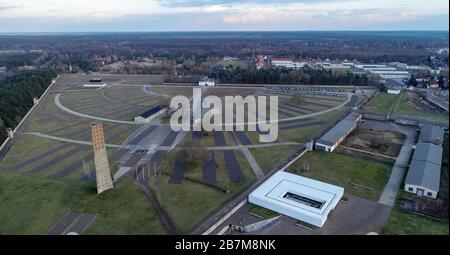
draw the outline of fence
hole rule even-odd
[[[35,103],[21,120],[17,126],[12,130],[12,134],[14,137],[14,135],[19,129],[27,118],[30,116],[33,111],[38,105],[39,103],[36,104]],[[0,147],[0,161],[3,155],[2,152],[7,146],[7,145],[11,140],[11,139],[9,136],[2,144]],[[39,102],[47,93],[51,88],[52,86],[56,81],[59,77],[59,75],[54,79],[53,79],[51,83],[48,87],[39,98]]]

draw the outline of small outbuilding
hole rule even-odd
[[[151,121],[157,117],[167,112],[167,107],[160,105],[158,105],[144,112],[138,116],[134,118],[134,121],[138,123],[147,123]]]
[[[321,151],[332,152],[356,127],[358,122],[360,122],[362,118],[362,115],[356,112],[352,112],[342,120],[339,122],[324,135],[318,139],[315,145],[315,149]]]
[[[215,86],[215,80],[207,77],[205,76],[206,77],[202,77],[199,82],[198,85],[202,87],[209,86]]]
[[[431,143],[419,142],[416,146],[405,181],[405,185],[404,190],[408,192],[416,194],[417,196],[421,196],[433,198],[436,198],[440,187],[440,181],[442,157],[442,153],[443,151],[442,146]]]

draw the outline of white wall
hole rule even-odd
[[[432,190],[427,189],[423,187],[414,185],[405,184],[405,186],[404,190],[407,192],[412,193],[418,195],[418,190],[416,189],[420,189],[424,190],[422,196],[425,197],[429,197],[435,199],[437,196],[437,192]],[[428,195],[429,192],[431,192],[431,195]],[[413,190],[410,190],[411,189]]]
[[[143,116],[138,116],[134,118],[134,121],[137,123],[147,123],[159,116],[166,112],[167,110],[167,108],[165,108],[161,110],[146,118],[142,117]]]
[[[329,146],[324,144],[318,143],[316,143],[315,148],[317,148],[317,146],[324,147],[326,152],[330,152],[334,151],[335,147],[336,146]]]
[[[387,92],[389,94],[400,94],[400,90],[394,90],[388,89]]]

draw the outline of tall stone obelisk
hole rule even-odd
[[[92,132],[92,137],[94,153],[95,165],[96,174],[97,192],[99,194],[104,191],[113,188],[113,184],[111,176],[110,170],[105,143],[104,137],[103,128],[101,123],[97,124],[91,124]]]

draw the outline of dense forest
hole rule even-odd
[[[55,71],[48,69],[41,69],[37,70],[25,71],[16,75],[10,76],[0,81],[0,142],[2,142],[7,136],[5,129],[7,127],[15,127],[26,113],[33,105],[33,97],[39,97],[49,85],[51,81],[56,75]]]
[[[448,47],[448,33],[443,31],[410,31],[376,32],[352,31],[332,32],[306,31],[304,32],[196,32],[162,33],[99,33],[47,35],[16,35],[0,36],[0,51],[20,50],[31,53],[37,50],[42,51],[42,55],[36,59],[36,65],[44,65],[60,72],[67,71],[70,65],[72,71],[99,71],[102,63],[99,59],[108,58],[111,62],[137,60],[145,58],[162,59],[174,62],[165,69],[158,72],[166,72],[173,69],[174,65],[192,61],[197,65],[208,61],[208,57],[220,59],[225,56],[233,56],[242,59],[252,59],[258,54],[289,57],[296,59],[345,59],[371,63],[397,61],[412,64],[430,64],[430,56],[436,49]],[[34,54],[30,54],[19,62],[29,63]],[[128,70],[130,74],[143,72],[136,67]],[[146,74],[154,73],[156,69],[144,67]],[[14,63],[4,62],[4,65],[14,66]],[[445,58],[439,64],[447,64]],[[0,56],[0,67],[2,61]]]
[[[372,85],[367,76],[363,76],[355,75],[349,72],[340,74],[336,74],[326,70],[316,70],[309,68],[303,68],[299,70],[284,70],[280,69],[260,70],[247,70],[238,68],[234,70],[223,70],[213,73],[211,76],[223,83],[240,83],[247,84],[245,83],[264,84],[296,84],[329,85],[350,85],[361,86]]]

